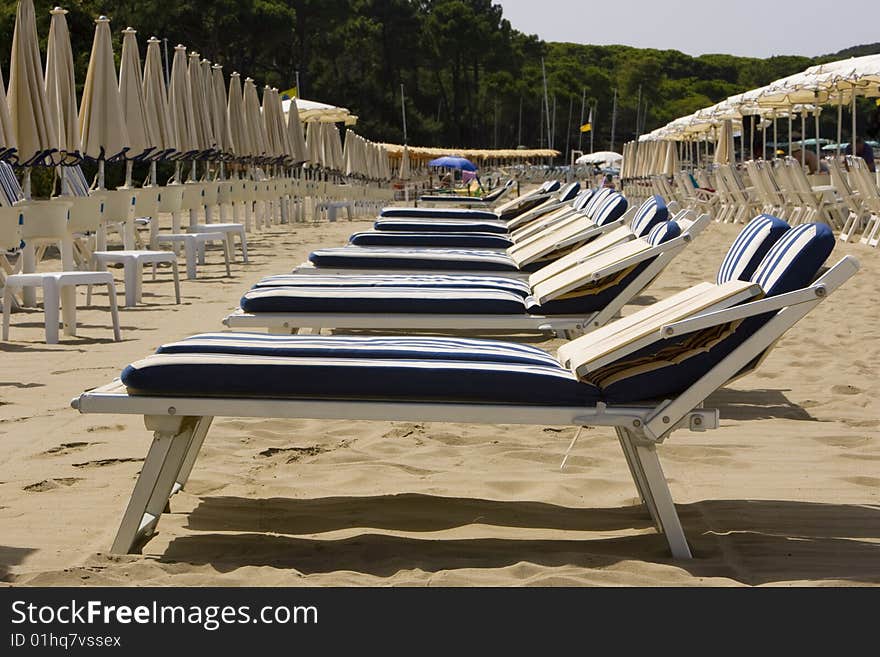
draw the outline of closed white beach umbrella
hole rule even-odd
[[[244,116],[244,104],[240,76],[239,72],[233,72],[230,77],[227,105],[227,114],[230,131],[231,143],[231,152],[238,158],[246,158],[252,156],[252,149]]]
[[[155,141],[149,133],[146,118],[146,108],[143,93],[143,78],[139,53],[135,30],[129,27],[123,30],[123,37],[119,79],[119,90],[124,118],[129,140],[130,150],[127,156],[132,160],[146,155],[156,148]]]
[[[716,144],[715,155],[714,160],[716,164],[722,165],[731,163],[733,148],[733,126],[731,120],[724,120],[718,135],[718,140]]]
[[[399,172],[399,178],[402,180],[409,180],[411,176],[411,167],[410,163],[409,150],[407,145],[404,145]]]
[[[55,118],[59,147],[62,152],[74,155],[80,152],[80,138],[78,126],[78,114],[73,59],[66,17],[67,11],[56,6],[51,12],[51,21],[47,47],[46,68],[44,82],[48,105]]]
[[[228,103],[226,91],[226,87],[221,65],[215,63],[212,69],[212,89],[213,93],[212,116],[214,123],[215,140],[220,151],[225,154],[232,154],[232,141],[228,116]]]
[[[44,155],[58,149],[59,145],[56,126],[46,98],[33,3],[32,0],[22,0],[18,3],[12,46],[9,83],[7,98],[14,137],[18,150],[18,161],[23,164],[40,162]]]
[[[264,157],[267,153],[267,139],[264,131],[257,88],[252,78],[246,78],[243,89],[244,111],[244,117],[251,149],[251,155],[255,157]]]
[[[124,119],[113,54],[109,18],[102,16],[97,19],[94,40],[83,92],[79,115],[81,146],[84,155],[97,160],[110,160],[124,154],[130,145],[129,137]]]
[[[279,132],[281,136],[281,141],[285,162],[289,163],[293,161],[294,153],[293,144],[283,112],[283,105],[280,93],[277,88],[273,88],[273,116]]]
[[[292,154],[292,159],[294,164],[308,161],[305,138],[303,132],[303,126],[299,119],[299,114],[295,99],[290,99],[289,108],[287,115],[287,128],[291,144]]]
[[[308,161],[313,165],[318,167],[323,166],[323,161],[321,143],[321,132],[320,125],[317,121],[306,122],[306,133],[305,137],[308,157]]]
[[[188,73],[186,50],[185,46],[179,44],[175,49],[172,66],[169,90],[169,110],[180,153],[185,154],[197,151],[198,147],[195,136],[193,109]]]
[[[196,149],[202,152],[209,151],[213,146],[213,134],[211,126],[210,112],[208,106],[201,61],[199,53],[191,52],[188,59],[188,67],[187,71],[193,110],[193,133]]]
[[[150,136],[157,151],[166,153],[179,150],[176,134],[169,110],[168,97],[163,72],[161,54],[159,47],[160,40],[152,36],[148,42],[142,86],[142,91],[145,107],[145,117],[147,125],[147,131]]]
[[[261,113],[262,124],[266,137],[266,149],[267,155],[273,158],[278,158],[283,156],[281,138],[274,116],[272,93],[272,89],[266,84],[263,91]]]
[[[670,140],[666,142],[666,146],[665,159],[663,169],[663,173],[668,176],[673,176],[679,170],[680,164],[679,166],[678,150],[675,142]]]
[[[3,78],[2,71],[0,71],[0,154],[7,154],[16,148],[16,141],[8,106],[5,86]]]

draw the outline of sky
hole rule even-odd
[[[780,54],[814,56],[831,53],[850,46],[880,41],[880,1],[875,0],[667,0],[493,0],[503,7],[504,16],[519,31],[540,36],[543,40],[605,45],[616,44],[663,49],[675,49],[693,55],[721,53],[762,58]]]

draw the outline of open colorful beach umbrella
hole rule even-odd
[[[476,171],[477,167],[470,161],[465,158],[452,156],[443,156],[430,161],[427,166],[436,167],[441,167],[464,170],[467,171]]]
[[[51,10],[51,20],[47,47],[46,66],[44,81],[47,101],[50,111],[54,115],[60,150],[72,161],[76,161],[80,151],[80,138],[78,126],[78,115],[73,58],[66,18],[67,10],[57,7]]]
[[[19,163],[26,166],[51,162],[47,159],[58,151],[59,145],[56,126],[46,96],[37,34],[34,8],[32,0],[22,0],[18,3],[12,46],[9,85],[6,92],[14,138],[17,145]],[[25,192],[29,195],[29,181],[26,177]]]

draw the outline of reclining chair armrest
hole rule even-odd
[[[667,339],[769,312],[777,311],[783,308],[824,298],[859,270],[859,262],[851,256],[846,256],[808,287],[717,311],[701,314],[685,320],[664,326],[661,330],[662,336]]]
[[[692,240],[691,234],[683,234],[678,237],[656,246],[652,247],[623,259],[619,260],[614,263],[593,271],[590,278],[594,281],[597,281],[634,266],[663,253],[674,252],[680,250]]]
[[[595,236],[599,236],[609,232],[626,224],[625,219],[621,218],[614,221],[598,226],[592,224],[568,238],[555,243],[551,252],[579,243],[588,238]]]

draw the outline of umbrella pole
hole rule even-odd
[[[133,161],[127,159],[126,162],[125,188],[131,188],[132,186],[133,165]]]
[[[31,184],[31,167],[26,167],[23,174],[22,189],[23,195],[26,200],[31,200],[32,185]]]
[[[774,111],[773,118],[773,137],[774,145],[771,159],[775,159],[776,155],[776,151],[778,148],[778,140],[777,121],[777,117]]]
[[[103,158],[98,160],[98,190],[105,190],[105,162]]]
[[[816,152],[817,158],[821,158],[820,135],[820,109],[817,105],[814,111],[815,130],[816,146]]]
[[[852,131],[850,143],[850,150],[852,155],[856,155],[855,144],[856,138],[857,122],[856,103],[856,99],[855,88],[852,91],[852,103],[851,107],[852,121]]]
[[[789,112],[788,117],[788,156],[791,157],[792,153],[792,137],[791,139],[792,131],[792,121],[791,112]]]
[[[802,167],[805,166],[805,151],[806,147],[805,142],[805,124],[806,110],[801,111],[801,143],[800,147],[801,157],[801,163]]]
[[[157,186],[157,164],[155,160],[150,163],[150,186]]]
[[[841,152],[842,130],[842,122],[843,118],[842,111],[843,105],[842,98],[838,96],[838,101],[837,132],[837,139],[836,154],[839,159]]]

